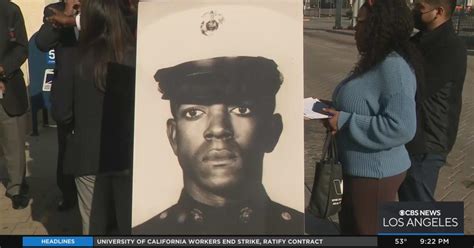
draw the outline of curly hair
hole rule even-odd
[[[352,77],[357,77],[369,71],[385,59],[387,55],[394,51],[404,58],[414,71],[419,85],[424,80],[420,54],[417,49],[409,40],[414,28],[414,23],[412,14],[405,0],[376,0],[373,5],[369,5],[367,1],[361,8],[366,8],[368,13],[367,19],[364,22],[365,28],[362,29],[358,35],[362,39],[364,44],[360,52],[360,58],[355,67],[352,73]]]

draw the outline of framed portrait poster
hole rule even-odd
[[[199,0],[187,1],[164,0],[139,3],[134,149],[132,227],[132,234],[174,235],[265,234],[304,234],[304,134],[301,108],[303,101],[303,16],[301,2],[292,0]]]

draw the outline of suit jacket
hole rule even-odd
[[[104,107],[104,93],[97,88],[92,72],[95,64],[93,53],[89,52],[85,54],[80,54],[80,66],[76,66],[73,78],[73,86],[69,94],[74,96],[66,99],[61,106],[68,106],[72,109],[67,109],[62,113],[73,113],[72,120],[73,134],[68,137],[64,171],[67,174],[71,174],[76,176],[97,175],[100,169],[101,135],[103,115],[103,111],[115,106],[107,105]],[[131,51],[125,54],[125,64],[131,67],[135,65],[135,52]],[[124,144],[115,146],[124,148],[120,152],[129,152],[130,134],[124,136]],[[130,160],[131,156],[124,155],[127,161],[121,161],[127,166],[120,166],[118,170],[125,169],[131,166],[126,162]],[[116,130],[131,130],[130,124],[125,124],[123,128],[119,128]],[[133,80],[133,69],[131,71],[127,77]],[[125,104],[134,100],[133,99],[123,99]],[[68,116],[57,116],[64,121]],[[104,171],[117,171],[115,167]],[[108,85],[107,90],[117,88]],[[111,122],[105,122],[113,126],[114,117]],[[124,119],[131,120],[126,113]],[[114,83],[109,80],[114,77],[109,77],[107,83]],[[112,92],[110,93],[121,95],[122,93]],[[120,151],[114,150],[114,154]],[[126,88],[133,87],[133,84]],[[121,108],[114,111],[121,111]],[[119,86],[124,84],[119,82]],[[111,130],[112,134],[115,131]]]
[[[67,124],[72,122],[72,107],[64,104],[72,104],[72,102],[67,100],[73,98],[72,92],[74,71],[76,66],[76,52],[78,43],[77,40],[74,27],[60,28],[53,27],[52,24],[46,21],[46,17],[50,17],[53,13],[50,9],[51,7],[60,11],[64,11],[65,4],[60,2],[51,4],[45,7],[44,14],[43,24],[37,34],[35,41],[38,48],[43,52],[47,52],[54,48],[55,52],[55,73],[51,92],[52,114],[53,118],[60,124]]]
[[[26,87],[22,72],[20,68],[22,64],[26,61],[28,54],[28,41],[23,17],[20,8],[15,4],[5,0],[0,0],[0,64],[4,69],[7,79],[5,83],[6,87],[6,91],[4,94],[3,99],[0,99],[0,103],[8,114],[11,116],[18,116],[24,114],[28,108],[28,101]]]

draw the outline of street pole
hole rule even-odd
[[[352,5],[352,10],[351,23],[351,27],[354,28],[355,28],[357,15],[358,15],[358,0],[353,0]]]
[[[456,29],[456,33],[459,34],[460,30],[461,20],[464,16],[467,6],[467,0],[465,0],[464,2],[463,0],[463,5],[461,10],[460,11],[458,15],[458,20]]]
[[[335,27],[334,25],[333,29],[342,29],[342,24],[341,26],[342,20],[342,0],[335,0],[336,2],[336,12]]]
[[[353,28],[355,28],[355,26],[357,22],[357,20],[358,12],[363,3],[362,2],[361,0],[354,0],[353,3],[353,10],[352,23],[351,23]]]
[[[323,0],[318,0],[318,18],[322,17],[321,16],[321,1]]]

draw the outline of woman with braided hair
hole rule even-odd
[[[416,130],[416,109],[415,101],[418,82],[422,80],[417,52],[409,41],[413,28],[412,14],[405,0],[369,0],[360,9],[357,21],[355,38],[360,57],[349,77],[336,88],[333,94],[333,108],[325,110],[333,116],[328,120],[326,125],[336,137],[344,176],[344,193],[340,218],[341,230],[343,234],[358,235],[375,235],[377,231],[377,223],[378,207],[385,202],[396,201],[398,189],[411,163],[404,145],[412,139]]]

